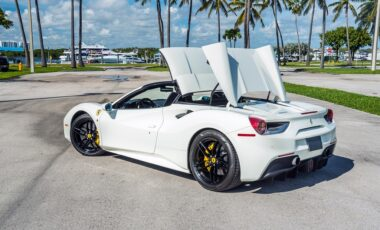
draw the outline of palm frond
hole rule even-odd
[[[349,8],[354,16],[357,17],[357,12],[355,8],[352,4],[349,4]]]

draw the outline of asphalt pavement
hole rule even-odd
[[[117,72],[44,74],[25,77],[0,83],[0,229],[198,229],[202,228],[223,229],[380,229],[380,117],[329,103],[291,94],[293,100],[305,101],[332,108],[335,114],[338,141],[335,154],[324,169],[308,174],[304,173],[293,179],[254,182],[225,193],[210,192],[202,188],[191,176],[112,154],[98,157],[83,157],[63,137],[62,120],[66,112],[75,105],[82,102],[103,102],[113,100],[134,88],[149,82],[168,79],[166,73],[154,73],[141,70],[130,70]],[[113,80],[103,76],[129,76],[128,80]]]

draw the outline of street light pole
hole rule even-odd
[[[30,69],[31,73],[34,73],[34,53],[33,48],[34,50],[33,41],[33,34],[32,21],[31,4],[31,0],[28,0],[28,6],[29,24],[30,42],[29,48],[30,56]]]
[[[376,70],[377,52],[378,45],[379,31],[380,12],[380,1],[377,1],[377,12],[376,16],[375,29],[373,41],[373,45],[372,60],[372,71],[374,71]]]

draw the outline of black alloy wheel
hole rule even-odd
[[[190,148],[189,159],[191,171],[196,180],[206,189],[214,191],[225,191],[236,187],[240,185],[240,169],[238,157],[232,143],[221,133],[215,130],[204,130],[196,137],[195,137]]]
[[[71,137],[71,141],[75,149],[82,154],[88,156],[96,156],[101,155],[105,152],[99,147],[99,136],[97,128],[94,122],[91,117],[87,114],[83,114],[74,119],[71,126],[71,131],[70,135]]]

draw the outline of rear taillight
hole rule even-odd
[[[333,110],[329,109],[328,108],[326,115],[324,117],[325,119],[328,123],[332,123],[333,119]]]
[[[253,117],[249,117],[249,120],[252,126],[258,134],[262,134],[261,135],[265,133],[267,128],[267,125],[265,121],[259,118]]]
[[[289,122],[266,122],[265,120],[255,117],[249,117],[249,120],[252,126],[258,134],[264,135],[268,135],[282,133],[288,128],[289,124]]]

